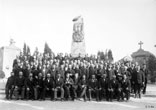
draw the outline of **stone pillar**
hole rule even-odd
[[[73,21],[74,25],[73,23],[73,33],[72,38],[71,53],[72,58],[73,57],[77,57],[82,56],[80,57],[85,57],[86,51],[85,43],[84,36],[84,27],[83,18],[80,16],[73,19]]]

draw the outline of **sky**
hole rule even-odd
[[[71,49],[72,38],[73,28],[73,24],[72,19],[80,15],[84,18],[84,35],[86,47],[86,52],[90,54],[95,54],[99,51],[104,51],[107,49],[111,49],[113,53],[114,60],[116,61],[126,56],[131,54],[139,49],[138,43],[141,41],[144,43],[142,47],[145,50],[149,51],[155,55],[156,55],[156,47],[153,46],[156,45],[156,0],[0,0],[0,47],[4,46],[8,46],[10,38],[13,38],[16,42],[16,46],[22,49],[24,41],[30,48],[32,53],[37,46],[39,51],[43,52],[45,42],[47,42],[51,49],[56,53],[61,52],[66,53],[70,53]]]

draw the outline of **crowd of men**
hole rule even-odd
[[[68,100],[83,99],[84,101],[91,100],[101,101],[103,100],[110,101],[114,100],[121,101],[127,100],[128,101],[130,97],[130,93],[133,93],[135,98],[141,98],[141,94],[146,92],[147,76],[148,72],[145,65],[139,65],[136,63],[126,62],[128,63],[109,63],[102,60],[98,58],[85,56],[84,58],[79,57],[77,58],[72,58],[71,56],[67,55],[58,54],[57,56],[52,56],[54,55],[36,53],[32,56],[29,54],[24,56],[22,51],[18,57],[14,60],[13,65],[13,69],[11,75],[8,79],[6,86],[6,99],[12,99],[13,97],[17,100],[21,99],[22,100],[44,100],[48,98],[54,101],[57,100]]]

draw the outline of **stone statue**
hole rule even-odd
[[[83,18],[80,16],[79,16],[73,19],[73,29],[72,40],[71,53],[72,57],[78,57],[81,56],[79,57],[84,57],[86,53],[85,48],[84,32],[84,27]]]
[[[12,39],[10,39],[10,46],[15,45],[15,41]]]
[[[74,22],[73,29],[73,41],[76,42],[82,42],[84,38],[84,34],[83,25],[83,17],[82,19],[80,15],[79,17],[74,18],[73,21]]]

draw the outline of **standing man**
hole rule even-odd
[[[145,81],[143,89],[143,94],[147,93],[146,92],[147,82],[148,71],[145,64],[143,66],[143,70],[145,77]]]
[[[138,95],[140,99],[141,97],[141,89],[144,84],[145,80],[143,70],[139,68],[141,67],[139,66],[137,66],[137,68],[134,74],[135,75],[134,78],[135,78],[134,81],[134,87],[135,85],[134,89],[135,97],[136,99]]]

